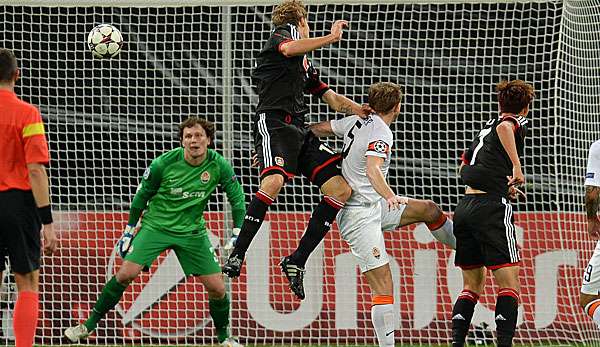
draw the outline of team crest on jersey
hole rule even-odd
[[[283,167],[285,163],[284,159],[281,157],[276,157],[274,158],[276,165],[277,165],[281,167]]]
[[[147,179],[146,180],[149,178],[150,174],[150,168],[148,168],[150,167],[146,168],[143,174],[143,179]]]
[[[389,153],[390,149],[389,145],[383,141],[382,140],[378,140],[378,141],[371,142],[368,147],[368,150],[378,152],[376,153],[381,153],[385,154]]]
[[[372,252],[373,256],[377,259],[379,259],[381,255],[380,251],[377,247],[373,247]]]
[[[209,172],[208,171],[204,171],[200,176],[201,182],[205,184],[209,182],[211,177]]]

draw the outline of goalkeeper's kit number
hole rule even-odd
[[[116,247],[119,254],[123,259],[126,256],[130,249],[131,245],[131,243],[134,237],[135,225],[127,225],[123,233],[123,234],[117,243]]]

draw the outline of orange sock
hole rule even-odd
[[[28,291],[24,291],[18,293],[18,298],[15,305],[13,320],[13,325],[16,341],[16,347],[32,347],[37,325],[39,308],[39,300],[37,292]]]

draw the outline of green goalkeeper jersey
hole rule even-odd
[[[139,188],[133,200],[129,218],[129,225],[135,225],[144,209],[142,224],[156,230],[165,231],[182,234],[196,232],[206,233],[205,227],[204,212],[210,198],[218,185],[225,191],[232,208],[234,227],[241,227],[245,213],[245,204],[243,191],[229,162],[214,150],[208,149],[206,158],[199,166],[191,166],[184,158],[184,148],[178,148],[163,154],[154,160],[144,174]]]

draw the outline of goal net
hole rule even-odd
[[[513,2],[386,1],[307,1],[312,35],[325,35],[335,19],[346,19],[351,24],[342,41],[309,54],[325,81],[336,91],[363,103],[370,83],[389,80],[401,84],[406,94],[400,119],[393,126],[396,141],[389,181],[400,195],[435,201],[450,214],[464,191],[455,177],[460,155],[486,120],[498,114],[493,86],[502,79],[521,79],[534,84],[537,96],[532,105],[524,166],[527,179],[527,201],[514,205],[519,244],[522,250],[521,295],[516,343],[531,345],[558,343],[600,345],[600,332],[578,306],[580,279],[595,243],[587,236],[583,208],[583,182],[588,146],[600,136],[600,0]],[[63,329],[85,320],[103,286],[121,263],[113,248],[124,227],[129,206],[141,176],[153,158],[179,145],[176,126],[190,114],[216,122],[215,148],[231,161],[245,190],[247,203],[258,186],[258,169],[251,167],[252,121],[257,99],[250,77],[255,58],[269,34],[273,1],[178,1],[176,6],[167,0],[79,1],[0,0],[0,46],[15,50],[22,72],[16,93],[39,107],[46,123],[52,160],[50,167],[52,198],[61,240],[60,254],[43,258],[40,323],[35,340],[41,344],[61,344]],[[302,178],[296,178],[283,189],[251,247],[242,277],[227,283],[232,303],[231,333],[246,344],[364,345],[377,343],[370,322],[370,293],[335,225],[309,261],[305,282],[306,300],[295,300],[277,263],[295,248],[313,207],[320,201],[319,191]],[[204,288],[196,278],[185,278],[173,253],[165,253],[127,289],[123,299],[85,343],[96,344],[200,345],[216,343]],[[452,305],[462,287],[460,272],[453,265],[453,253],[434,241],[423,224],[385,233],[395,287],[396,343],[430,345],[449,342]],[[124,34],[125,45],[121,53],[112,60],[95,60],[85,44],[89,30],[101,23],[113,24]],[[493,315],[496,289],[490,279],[474,317],[469,342],[490,344],[495,325]],[[222,194],[216,194],[205,213],[212,240],[223,261],[227,254],[221,248],[230,234],[230,210]],[[8,344],[13,340],[11,308],[14,303],[14,285],[8,276],[0,287],[1,333]],[[314,99],[307,119],[313,122],[341,116]],[[339,150],[342,143],[333,139],[328,142]]]

